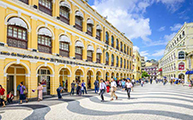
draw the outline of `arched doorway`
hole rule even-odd
[[[27,89],[28,85],[26,78],[26,73],[27,73],[25,68],[21,65],[16,64],[12,64],[12,65],[8,67],[6,71],[7,75],[7,92],[10,92],[10,90],[15,97],[13,98],[17,100],[19,99],[19,92],[17,92],[17,87],[22,81],[23,83],[23,85],[26,86]]]
[[[124,78],[126,79],[126,74],[124,74]]]
[[[178,75],[179,80],[180,79],[184,79],[185,77],[186,76],[182,73]]]
[[[93,73],[90,69],[87,73],[87,89],[91,89],[91,84],[94,83],[93,80],[94,82],[93,77]]]
[[[113,71],[111,74],[111,78],[113,78],[114,80],[115,76],[114,72]]]
[[[119,73],[117,73],[116,76],[117,80],[119,80]]]
[[[99,80],[100,82],[101,77],[102,79],[101,72],[99,71],[97,71],[96,76],[96,80]]]
[[[109,72],[106,72],[105,80],[110,80],[108,79],[109,77]]]
[[[123,77],[122,72],[120,75],[120,79],[124,78]]]
[[[69,77],[70,75],[70,71],[66,68],[62,68],[59,73],[59,77],[60,75],[59,80],[59,84],[63,87],[66,92],[68,91],[68,85],[70,85],[70,81]]]
[[[81,77],[83,77],[83,71],[81,69],[77,69],[75,73],[75,78],[77,83],[77,81],[80,82],[81,82]]]
[[[43,87],[43,95],[50,95],[51,90],[50,89],[50,85],[51,77],[50,79],[51,75],[52,70],[51,72],[50,69],[50,68],[45,66],[43,66],[39,68],[37,72],[38,76],[38,84],[40,81]]]

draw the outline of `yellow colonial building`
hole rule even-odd
[[[133,47],[133,43],[118,30],[86,2],[82,0],[1,0],[0,3],[0,68],[0,84],[6,89],[6,93],[9,91],[13,91],[14,95],[17,96],[17,87],[20,82],[24,82],[24,84],[28,89],[28,97],[33,98],[37,96],[37,92],[33,93],[30,91],[37,88],[38,82],[42,82],[44,89],[44,93],[53,95],[56,94],[56,89],[61,85],[69,90],[71,86],[70,85],[73,80],[85,80],[87,88],[94,88],[94,79],[106,79],[115,78],[119,79],[133,76],[132,75]]]
[[[190,78],[187,77],[189,76],[185,74],[187,71],[187,69],[192,69],[191,64],[191,51],[193,51],[193,23],[185,23],[171,41],[169,41],[165,49],[164,55],[160,61],[159,64],[159,68],[162,68],[162,75],[163,77],[167,77],[168,80],[174,79],[175,78],[184,79],[186,83],[187,83]]]
[[[134,50],[133,55],[133,77],[135,80],[139,80],[141,77],[141,58],[140,53],[136,50]]]

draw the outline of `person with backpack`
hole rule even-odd
[[[22,104],[23,100],[27,100],[26,101],[27,104],[28,100],[26,96],[27,92],[27,88],[23,85],[23,82],[21,82],[20,85],[20,92],[19,90],[20,96],[20,104]]]
[[[97,80],[96,79],[94,83],[95,89],[95,93],[99,93],[98,92],[99,81]]]
[[[104,98],[103,94],[105,93],[106,86],[102,78],[100,81],[100,85],[99,86],[101,98],[101,102],[104,102]]]
[[[82,80],[82,84],[81,85],[83,88],[85,92],[85,94],[87,94],[86,85],[84,81],[85,80]]]

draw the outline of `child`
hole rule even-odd
[[[10,92],[12,91],[8,92],[7,96],[7,100],[9,104],[12,103],[12,102],[14,98],[13,94]]]

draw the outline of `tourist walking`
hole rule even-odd
[[[132,82],[131,84],[130,80],[127,80],[126,87],[127,92],[128,96],[128,99],[130,99],[130,94],[131,90],[133,87]]]
[[[62,97],[61,93],[63,89],[64,88],[60,85],[57,89],[57,93],[58,99],[61,99]]]
[[[21,82],[20,85],[20,104],[22,104],[23,100],[27,100],[26,101],[27,104],[28,100],[26,96],[27,92],[27,88],[23,85],[23,82]]]
[[[192,90],[193,84],[193,77],[190,81],[190,87]]]
[[[99,81],[97,80],[96,79],[94,83],[95,89],[95,93],[98,93]]]
[[[38,101],[42,101],[43,99],[43,86],[41,85],[41,81],[38,85],[37,89],[38,91]]]
[[[153,81],[151,77],[150,82],[151,85]]]
[[[4,101],[5,95],[5,90],[2,86],[1,84],[0,87],[0,103],[4,105],[1,107],[5,107],[5,99]]]
[[[108,94],[110,90],[110,84],[108,79],[105,84],[106,84],[106,88]]]
[[[132,84],[134,88],[135,81],[136,80],[132,79]],[[139,82],[141,81],[140,79]]]
[[[74,95],[75,83],[74,79],[73,82],[71,84],[71,90],[70,95]]]
[[[142,81],[141,79],[141,87],[143,87],[144,83],[143,79]]]
[[[121,83],[122,85],[122,90],[125,90],[125,80],[123,78]]]
[[[82,85],[84,92],[85,90],[85,94],[87,94],[86,85],[86,84],[83,79],[82,82],[81,87]],[[84,94],[84,93],[83,92],[83,94]]]
[[[104,98],[103,94],[105,93],[106,86],[102,78],[100,81],[99,89],[100,89],[101,102],[104,102]]]
[[[116,83],[112,77],[111,79],[111,102],[113,99],[113,97],[114,95],[117,100],[118,98],[115,93],[117,87]]]

